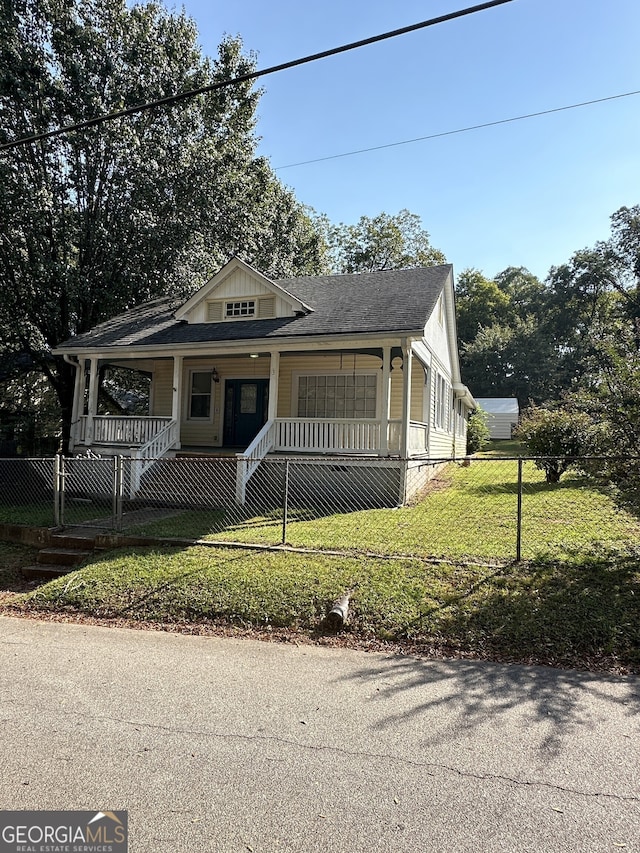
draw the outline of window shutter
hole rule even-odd
[[[258,318],[270,318],[275,316],[275,296],[269,296],[267,297],[262,297],[258,299]]]
[[[210,322],[216,322],[222,320],[222,302],[207,302],[207,320]]]

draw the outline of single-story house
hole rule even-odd
[[[491,439],[510,439],[519,419],[519,406],[517,398],[476,398],[478,405],[487,415],[487,425],[489,429]]]
[[[238,258],[233,258],[185,302],[163,297],[141,305],[65,342],[55,351],[76,368],[71,448],[75,454],[133,455],[147,468],[157,458],[188,452],[213,453],[234,451],[243,464],[243,476],[247,481],[263,457],[272,453],[375,456],[398,460],[403,466],[427,459],[459,457],[465,455],[467,416],[476,403],[459,375],[452,266],[272,280]],[[149,411],[143,416],[105,413],[98,384],[106,366],[136,369],[151,377]]]

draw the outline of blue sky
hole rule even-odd
[[[622,205],[640,204],[640,95],[498,126],[292,168],[291,164],[609,96],[640,89],[640,3],[636,0],[513,0],[503,6],[263,78],[259,117],[260,152],[269,158],[280,179],[293,189],[298,199],[336,222],[355,222],[361,215],[394,214],[404,207],[420,216],[434,246],[442,250],[457,272],[474,266],[490,277],[510,265],[524,266],[543,278],[551,266],[566,262],[573,252],[609,235],[609,216]],[[472,0],[404,0],[398,4],[382,0],[329,0],[313,4],[290,0],[184,0],[185,11],[197,21],[204,53],[213,56],[224,33],[241,36],[246,50],[256,51],[260,69],[473,5]]]

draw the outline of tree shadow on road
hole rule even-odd
[[[640,680],[636,677],[620,677],[547,667],[492,663],[484,661],[458,660],[444,661],[398,656],[387,659],[378,669],[363,668],[348,679],[372,687],[371,701],[386,706],[387,712],[374,727],[381,731],[413,722],[424,723],[424,744],[432,746],[448,742],[458,742],[475,729],[488,726],[498,732],[506,715],[520,714],[520,724],[532,740],[537,739],[536,748],[550,756],[559,751],[564,737],[578,726],[594,727],[598,720],[594,700],[604,700],[610,709],[632,720],[640,713]]]

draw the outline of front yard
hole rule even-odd
[[[617,507],[612,500],[579,478],[568,478],[558,486],[546,487],[539,472],[529,472],[523,497],[523,563],[511,562],[515,538],[513,461],[475,463],[468,467],[450,466],[420,502],[411,507],[290,519],[286,540],[298,546],[340,549],[342,554],[230,547],[225,545],[159,546],[96,554],[80,570],[25,592],[16,583],[18,565],[34,561],[31,551],[3,545],[0,560],[7,568],[0,573],[5,612],[125,621],[188,631],[249,631],[273,639],[338,643],[439,655],[467,656],[621,672],[640,671],[640,538],[637,518]],[[248,529],[257,542],[278,543],[281,531],[279,518],[255,518],[221,526],[219,517],[190,511],[145,526],[145,533],[236,539]],[[349,623],[338,637],[329,634],[324,623],[328,605],[347,589],[352,591]],[[215,517],[215,530],[206,529]]]
[[[30,593],[14,596],[12,604],[19,612],[73,614],[162,625],[181,630],[228,628],[257,631],[275,638],[326,640],[322,622],[329,604],[345,590],[352,589],[350,621],[339,642],[384,648],[389,643],[408,651],[621,671],[640,671],[640,561],[636,558],[593,554],[589,559],[564,563],[542,561],[496,567],[458,563],[426,563],[419,560],[339,557],[326,555],[199,546],[189,548],[137,549],[126,552],[114,551],[93,560],[78,571],[48,583]]]

